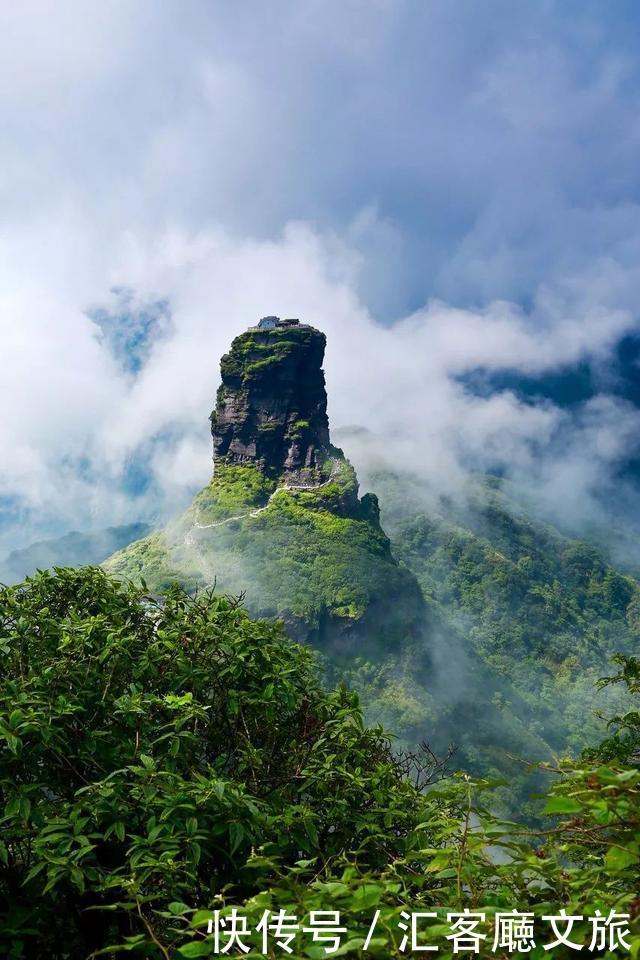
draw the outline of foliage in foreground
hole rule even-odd
[[[638,912],[640,871],[640,773],[638,769],[637,714],[620,718],[621,733],[606,743],[606,767],[596,755],[570,769],[555,771],[547,806],[552,826],[541,836],[528,836],[520,826],[495,822],[477,802],[486,785],[461,776],[424,792],[414,777],[429,778],[429,770],[394,754],[383,730],[365,728],[356,698],[343,687],[328,693],[320,687],[310,651],[287,640],[278,624],[251,620],[235,602],[208,594],[191,598],[174,591],[158,601],[91,568],[45,573],[0,593],[0,830],[0,955],[58,960],[110,953],[163,958],[211,955],[214,946],[206,932],[212,910],[241,906],[256,921],[265,909],[284,909],[302,918],[311,910],[340,910],[350,932],[337,955],[360,956],[370,917],[379,909],[379,923],[367,956],[393,956],[400,939],[399,910],[484,909],[489,944],[493,913],[514,908],[550,913]],[[626,660],[620,678],[637,691],[638,663]],[[304,942],[292,956],[324,957],[324,948]],[[452,955],[445,939],[439,956]],[[529,956],[547,956],[540,945]]]

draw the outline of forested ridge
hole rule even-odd
[[[612,656],[638,654],[640,630],[640,587],[635,577],[615,567],[598,546],[566,535],[537,518],[509,485],[494,477],[478,477],[461,498],[427,502],[421,480],[397,473],[379,472],[367,478],[380,494],[382,521],[390,537],[394,556],[417,577],[428,609],[432,662],[428,670],[416,668],[419,660],[409,645],[402,656],[374,661],[364,657],[349,670],[350,681],[361,689],[371,717],[380,718],[408,743],[420,741],[420,731],[431,728],[430,740],[443,752],[449,742],[458,745],[458,761],[479,774],[507,777],[510,785],[499,789],[506,810],[524,809],[535,816],[537,781],[526,781],[526,762],[577,754],[603,737],[606,727],[604,717],[625,709],[626,697],[620,689],[595,690],[598,678],[609,669]]]

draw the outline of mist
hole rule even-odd
[[[635,6],[622,3],[613,14],[589,3],[565,9],[496,2],[492,18],[481,4],[289,3],[259,11],[245,4],[137,5],[50,4],[43,0],[0,12],[0,119],[9,136],[0,144],[0,321],[3,337],[0,442],[0,549],[3,553],[44,537],[138,521],[159,525],[184,507],[211,475],[211,450],[207,419],[217,388],[219,359],[233,337],[263,314],[299,316],[327,333],[326,370],[332,428],[360,425],[375,439],[366,457],[381,457],[421,477],[430,497],[463,496],[469,476],[489,469],[518,482],[545,516],[570,521],[575,531],[609,523],[608,502],[637,503],[633,484],[619,478],[638,446],[638,412],[604,380],[600,395],[569,411],[542,397],[532,402],[505,388],[480,396],[468,386],[474,373],[544,374],[589,361],[606,371],[620,338],[637,330],[640,182],[636,163],[639,128],[633,121],[640,74],[628,42],[638,20]],[[358,447],[344,447],[366,474]]]

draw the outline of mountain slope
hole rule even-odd
[[[615,652],[630,653],[637,649],[640,620],[640,589],[636,580],[611,568],[594,547],[571,540],[532,518],[505,485],[490,477],[478,481],[463,502],[426,499],[422,479],[384,470],[367,478],[381,495],[385,534],[376,495],[359,496],[356,471],[330,440],[322,362],[325,336],[312,328],[299,325],[262,330],[251,329],[235,339],[221,362],[222,382],[211,418],[214,454],[214,476],[183,515],[164,528],[117,553],[105,564],[110,571],[161,591],[175,581],[191,590],[215,583],[220,592],[245,596],[251,613],[282,618],[292,636],[322,649],[331,681],[345,680],[362,693],[369,719],[383,721],[408,746],[427,740],[441,754],[451,741],[458,746],[458,763],[480,775],[506,776],[511,783],[501,791],[505,807],[521,806],[528,789],[518,757],[533,761],[580,749],[601,739],[604,725],[594,711],[617,712],[619,694],[611,688],[594,698],[594,684]]]
[[[355,668],[350,680],[362,689],[373,716],[391,724],[407,741],[416,741],[420,724],[432,727],[431,743],[442,751],[448,740],[457,743],[464,765],[483,775],[508,775],[513,785],[506,790],[512,807],[515,793],[522,795],[522,772],[509,755],[532,761],[577,752],[601,739],[606,725],[599,714],[610,715],[625,709],[625,695],[612,687],[596,691],[597,678],[609,672],[614,653],[637,654],[640,644],[640,585],[636,579],[613,568],[594,545],[566,537],[530,515],[509,486],[492,477],[477,479],[464,501],[428,502],[421,479],[381,470],[368,478],[380,493],[383,521],[390,536],[395,557],[416,575],[438,631],[429,634],[433,667],[430,677],[419,678],[406,662],[382,669]]]
[[[248,607],[254,613],[284,618],[292,635],[340,655],[364,646],[371,652],[378,646],[387,649],[421,635],[425,616],[424,602],[415,578],[395,561],[387,538],[380,525],[377,498],[368,494],[359,499],[356,473],[339,449],[330,444],[322,363],[325,336],[306,324],[264,330],[251,329],[235,339],[221,362],[222,382],[211,418],[214,453],[214,472],[210,484],[198,495],[186,513],[164,529],[114,555],[105,566],[116,574],[133,579],[143,577],[151,589],[159,590],[176,581],[191,589],[215,582],[221,592],[245,593]]]

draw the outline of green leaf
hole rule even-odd
[[[213,910],[209,909],[209,910],[202,909],[196,911],[191,918],[191,925],[195,927],[197,926],[208,925],[209,921],[213,919]]]
[[[232,822],[229,826],[229,833],[231,844],[231,852],[234,853],[238,848],[244,838],[244,831],[243,826],[236,822]]]
[[[177,916],[187,913],[190,909],[188,905],[182,902],[178,901],[173,901],[168,904],[168,909],[170,913]]]
[[[557,814],[572,814],[580,812],[582,808],[581,804],[575,799],[567,797],[552,797],[547,803],[543,812],[550,815]]]
[[[211,954],[213,946],[212,943],[204,942],[193,942],[183,945],[178,949],[178,953],[182,956],[189,958],[207,956]]]
[[[383,888],[376,884],[365,883],[354,890],[352,901],[354,911],[362,911],[378,903],[383,893]]]
[[[640,857],[637,852],[627,849],[616,847],[612,847],[607,852],[605,859],[605,865],[606,869],[612,872],[618,872],[640,862]]]
[[[224,795],[225,789],[225,783],[219,780],[213,781],[212,787],[217,799],[222,800]]]
[[[5,816],[9,818],[15,816],[20,813],[20,808],[21,800],[20,796],[14,796],[5,806]]]

